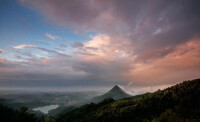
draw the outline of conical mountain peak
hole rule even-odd
[[[117,85],[116,85],[110,90],[121,90],[121,88]]]
[[[115,93],[115,94],[119,93],[123,93],[127,94],[117,85],[115,85],[111,90],[106,93]]]
[[[113,88],[106,93],[100,96],[93,98],[95,99],[93,100],[98,102],[103,100],[107,98],[111,98],[116,99],[114,100],[121,99],[126,97],[130,97],[130,95],[128,94],[117,85],[116,84]]]

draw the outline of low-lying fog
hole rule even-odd
[[[0,88],[0,103],[15,109],[17,109],[23,106],[25,106],[29,108],[29,110],[39,111],[43,113],[47,114],[49,110],[54,109],[55,109],[60,106],[79,106],[84,104],[88,101],[94,97],[95,97],[106,92],[110,88],[99,88],[101,89],[93,88],[86,88],[82,87],[70,88],[62,88],[64,87],[56,88],[45,88],[37,87],[33,88],[29,87],[2,87],[4,88]]]
[[[35,108],[35,104],[34,103],[36,102],[41,105],[44,103],[65,104],[68,105],[76,104],[77,103],[91,98],[102,93],[104,93],[104,90],[89,90],[91,89],[85,90],[82,89],[78,90],[79,89],[75,90],[76,89],[71,90],[57,89],[59,90],[50,89],[30,88],[13,88],[11,89],[7,88],[3,88],[5,89],[0,89],[0,98],[10,100],[6,102],[13,102],[22,103],[26,102],[27,103],[31,103],[31,105],[30,107],[34,106]]]
[[[47,114],[50,110],[58,108],[62,108],[63,106],[67,107],[71,106],[75,107],[88,103],[90,99],[91,99],[102,94],[103,94],[112,88],[113,87],[100,87],[102,88],[96,87],[0,87],[0,103],[15,109],[17,109],[23,106],[25,106],[29,108],[29,110],[39,111],[45,114]],[[167,87],[167,85],[163,86],[151,87],[137,87],[128,89],[124,88],[121,86],[119,86],[125,90],[125,91],[134,96],[134,95],[143,94],[143,93],[156,91],[158,88],[162,89]]]

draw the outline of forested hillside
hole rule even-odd
[[[165,122],[177,121],[175,122],[182,121],[200,121],[200,79],[189,81],[184,81],[184,82],[168,88],[163,90],[159,90],[153,93],[149,93],[142,96],[138,98],[127,98],[116,101],[112,99],[107,99],[97,104],[91,103],[74,110],[72,112],[61,115],[57,118],[57,122],[67,121],[65,122],[75,121],[79,121],[77,122],[84,121],[89,122],[94,121],[98,122],[107,121],[109,122],[114,121],[124,121],[128,122],[129,121],[133,122],[142,121],[160,121]]]
[[[143,121],[146,122],[150,121],[155,122],[173,122],[171,121],[180,122],[189,121],[196,122],[200,121],[200,79],[189,81],[184,81],[184,82],[168,88],[163,90],[159,90],[153,93],[149,93],[136,97],[131,97],[118,100],[111,99],[107,99],[97,104],[93,103],[85,105],[72,111],[68,113],[64,113],[57,118],[55,118],[57,122],[89,122],[93,121],[98,122],[109,122],[113,121],[120,122],[124,121],[129,122],[139,122]],[[51,122],[55,121],[51,117],[45,116],[41,118],[37,118],[34,114],[27,112],[28,109],[25,107],[19,108],[21,109],[15,110],[11,109],[5,106],[0,105],[0,122],[36,122],[40,121]]]
[[[21,109],[15,110],[14,110],[5,106],[1,105],[0,106],[0,122],[39,122],[39,119],[33,114],[31,114],[27,112],[28,110],[28,108],[24,107],[19,108]]]

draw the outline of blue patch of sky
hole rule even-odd
[[[38,12],[28,8],[19,3],[19,1],[15,0],[0,0],[0,49],[8,50],[9,51],[13,52],[13,48],[11,47],[24,44],[28,44],[35,45],[39,47],[55,50],[62,45],[68,45],[70,41],[71,42],[76,41],[83,42],[91,39],[91,36],[95,36],[97,34],[94,32],[90,32],[84,35],[79,35],[70,30],[66,28],[59,27],[46,21],[45,16],[44,16]],[[19,51],[26,53],[25,52],[36,54],[44,54],[42,52],[36,49],[23,49]],[[59,37],[55,40],[52,40],[44,37],[46,33],[50,34],[54,36]],[[3,53],[2,57],[7,57],[7,59],[10,59],[15,60],[10,55],[4,54]]]
[[[81,42],[86,41],[91,39],[90,35],[92,35],[93,36],[97,34],[93,32],[90,32],[84,35],[79,35],[74,33],[70,30],[66,28],[57,27],[56,25],[51,24],[44,21],[45,19],[43,15],[24,6],[19,3],[18,1],[14,0],[1,0],[0,3],[0,16],[1,14],[0,21],[0,48],[5,50],[8,49],[13,46],[24,44],[31,44],[44,47],[45,48],[54,49],[54,48],[59,46],[62,44],[68,44],[69,41],[79,41]],[[47,33],[58,37],[57,40],[51,40],[44,37],[44,36]]]

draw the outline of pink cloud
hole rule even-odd
[[[150,62],[137,62],[134,64],[129,72],[123,74],[126,79],[136,83],[139,84],[157,84],[170,83],[176,81],[180,81],[188,79],[198,78],[200,75],[200,48],[199,50],[200,43],[200,39],[196,38],[189,41],[176,47],[175,48],[172,52],[168,53],[165,57],[155,59]]]
[[[4,50],[0,49],[0,53],[4,52],[2,51]]]
[[[51,62],[51,60],[49,59],[45,59],[41,60],[41,63],[43,64],[47,64]]]
[[[37,46],[32,45],[28,45],[24,44],[22,45],[15,46],[12,48],[18,49],[31,48],[35,48]]]

